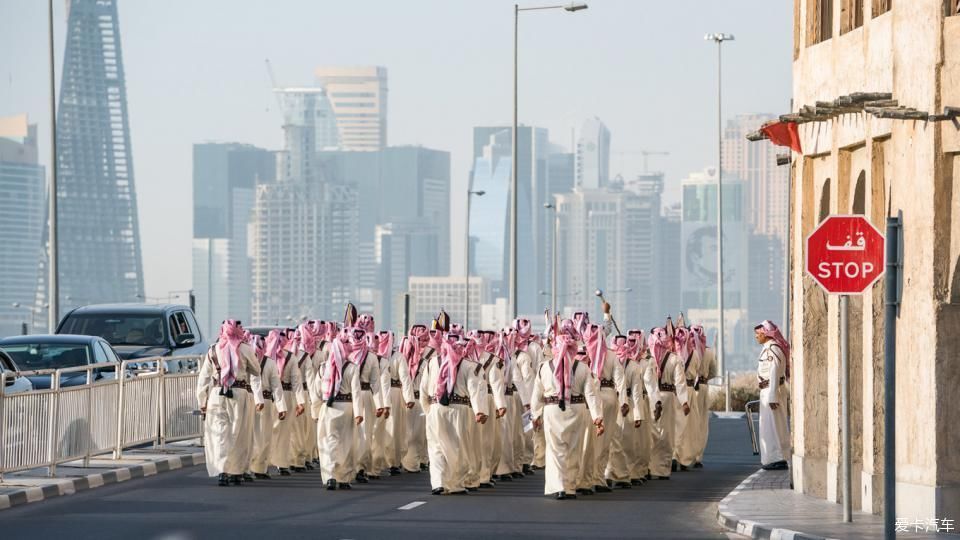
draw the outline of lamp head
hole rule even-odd
[[[581,2],[573,2],[568,5],[564,6],[563,9],[569,12],[575,12],[580,10],[584,10],[588,8],[588,4]]]

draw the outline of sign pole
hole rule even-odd
[[[841,419],[842,425],[842,488],[843,522],[852,523],[851,485],[850,417],[849,392],[849,362],[848,333],[848,312],[849,296],[845,294],[840,296],[840,355],[842,415]]]
[[[896,511],[896,446],[895,441],[896,423],[896,330],[899,305],[900,242],[901,224],[899,217],[887,217],[886,246],[885,307],[884,378],[884,493],[883,513],[885,536],[886,540],[894,540],[896,535],[895,517]]]

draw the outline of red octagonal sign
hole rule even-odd
[[[864,216],[853,215],[851,216],[829,216],[808,236],[806,246],[806,271],[828,292],[834,294],[860,294],[870,287],[884,274],[885,238]]]

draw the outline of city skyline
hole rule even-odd
[[[351,46],[301,52],[300,43],[319,45],[307,21],[321,18],[304,16],[278,41],[242,40],[251,24],[265,23],[264,6],[250,5],[244,10],[227,9],[214,3],[193,6],[189,22],[175,15],[177,7],[133,3],[120,3],[131,112],[136,124],[132,134],[136,155],[147,296],[158,296],[190,286],[190,267],[167,270],[159,263],[171,256],[190,259],[190,220],[173,223],[166,217],[171,209],[189,211],[190,201],[178,201],[190,192],[190,146],[201,141],[236,141],[274,150],[282,147],[282,133],[263,58],[270,58],[277,72],[278,86],[314,84],[313,70],[322,65],[382,65],[391,76],[389,139],[392,144],[418,144],[451,152],[452,191],[464,183],[470,168],[470,127],[501,123],[508,117],[510,3],[466,4],[457,8],[436,2],[416,2],[403,8],[381,4],[385,21],[450,19],[450,25],[436,28],[440,36],[413,39],[408,49],[391,50],[384,42],[399,37],[396,25],[370,20],[374,37],[359,41],[331,25],[323,42],[349,42]],[[727,57],[726,111],[785,110],[789,67],[773,59],[789,56],[790,36],[738,20],[737,11],[706,4],[695,10],[688,6],[639,6],[627,1],[596,4],[579,17],[550,16],[525,19],[521,31],[521,123],[547,127],[570,152],[566,135],[585,118],[599,116],[613,133],[610,174],[631,178],[642,170],[638,149],[671,150],[672,156],[651,158],[654,168],[666,170],[665,203],[677,201],[679,178],[716,160],[711,130],[689,132],[682,124],[701,123],[715,110],[712,98],[715,87],[715,57],[702,40],[702,32],[722,27],[739,38]],[[8,0],[0,3],[0,20],[20,22],[0,35],[0,45],[16,44],[24,54],[0,60],[0,88],[5,96],[0,114],[29,113],[39,126],[41,164],[49,153],[45,98],[36,88],[45,88],[45,6]],[[304,3],[271,8],[277,15],[309,13],[320,10],[348,20],[361,20],[358,7],[337,5],[336,11]],[[789,7],[750,1],[751,20],[789,20]],[[656,26],[659,18],[686,18],[690,35],[669,35]],[[185,31],[164,50],[155,47],[160,30],[174,21]],[[62,5],[54,5],[57,55],[61,59],[65,24]],[[749,75],[759,64],[781,72],[765,86]],[[615,32],[631,15],[647,34],[637,43],[631,31]],[[187,50],[210,69],[178,71]],[[471,70],[450,78],[441,75],[467,58]],[[669,93],[649,80],[677,79],[680,89]],[[437,39],[448,39],[458,47],[440,51],[424,47]],[[196,35],[222,34],[223,39],[198,42],[188,36],[196,24]],[[466,36],[453,30],[460,20],[477,21]],[[159,242],[172,235],[183,240],[171,248]],[[464,98],[446,104],[439,96],[455,93]],[[614,66],[641,66],[640,70],[610,70]],[[426,77],[430,91],[424,93],[419,82]],[[658,54],[666,45],[677,55]],[[750,87],[738,80],[753,79]]]

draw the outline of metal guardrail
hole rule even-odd
[[[5,473],[46,467],[49,476],[55,475],[57,465],[80,459],[88,466],[91,456],[112,452],[113,459],[120,459],[125,449],[152,443],[155,447],[169,442],[200,437],[202,432],[201,419],[192,413],[196,406],[197,371],[168,373],[166,365],[171,359],[157,357],[124,361],[120,364],[95,364],[72,368],[0,373],[0,480]],[[5,393],[7,379],[22,376],[50,376],[50,388],[11,394]],[[61,387],[64,375],[86,373],[84,384]],[[104,371],[113,371],[114,377],[97,379]],[[198,361],[200,357],[177,358]]]
[[[754,411],[751,409],[755,409],[759,417],[759,400],[753,400],[755,401],[750,401],[745,404],[745,418],[747,423],[752,445],[753,455],[759,455],[760,453],[758,437],[757,431],[758,429],[754,421]]]

